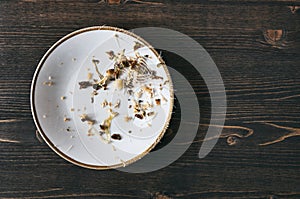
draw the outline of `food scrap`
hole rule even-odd
[[[133,46],[134,51],[139,50],[137,49],[141,48],[145,46],[138,42],[135,42],[134,48]]]
[[[142,120],[144,117],[144,115],[142,114],[135,114],[135,117]]]
[[[112,120],[117,114],[115,113],[111,113],[108,118],[103,121],[99,126],[100,126],[100,134],[103,134],[103,132],[106,136],[106,138],[104,138],[105,143],[110,143],[111,141],[110,129]]]
[[[116,92],[124,90],[124,94],[128,95],[128,102],[123,104],[119,98],[115,101],[108,101],[103,97],[100,106],[108,111],[108,117],[101,122],[100,121],[99,130],[100,137],[105,143],[109,143],[113,140],[121,140],[122,136],[119,134],[111,134],[111,128],[112,120],[120,114],[114,110],[127,105],[129,113],[125,116],[123,116],[125,122],[132,122],[139,121],[143,122],[150,127],[152,126],[152,120],[158,114],[153,107],[162,105],[161,102],[167,102],[167,99],[161,93],[168,80],[164,81],[162,77],[156,75],[156,70],[151,70],[146,61],[152,58],[149,54],[142,55],[137,51],[145,45],[139,42],[135,42],[133,49],[134,56],[129,56],[125,55],[125,49],[118,52],[115,52],[111,50],[106,52],[108,58],[112,63],[111,67],[102,72],[98,68],[102,62],[94,57],[93,56],[92,63],[98,76],[98,79],[94,77],[92,73],[88,71],[87,80],[79,82],[79,89],[92,89],[91,94],[91,103],[96,103],[94,97],[99,93],[104,92],[107,90],[111,90],[111,92]],[[96,133],[91,133],[93,126],[97,121],[90,119],[85,113],[80,116],[82,122],[87,122],[89,125],[88,135],[93,135]],[[159,63],[156,67],[161,67],[165,63]],[[150,83],[148,82],[154,80]]]
[[[117,140],[121,140],[122,138],[120,134],[113,134],[111,137],[112,139]]]
[[[52,81],[45,81],[44,80],[43,85],[46,85],[50,87],[54,85],[54,82]]]
[[[64,122],[69,122],[70,120],[70,118],[64,117]]]
[[[161,100],[159,99],[155,99],[156,105],[160,105],[161,104]]]
[[[132,117],[128,116],[125,116],[124,118],[125,122],[130,122],[128,121],[132,120]]]
[[[83,82],[79,82],[79,83],[80,88],[78,89],[84,89],[89,87],[92,86],[91,82],[87,81],[81,81]]]
[[[93,125],[95,122],[95,120],[93,120],[90,118],[89,118],[87,114],[83,114],[79,116],[81,117],[80,118],[82,122],[86,122],[90,125]]]
[[[105,107],[109,104],[108,103],[106,99],[105,99],[102,103],[101,105],[103,109]]]
[[[87,79],[90,80],[93,78],[93,73],[90,73],[90,71],[87,75]]]
[[[114,106],[114,108],[119,108],[120,107],[120,103],[121,103],[120,99],[118,99]]]

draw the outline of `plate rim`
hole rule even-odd
[[[43,139],[52,150],[61,157],[69,162],[82,167],[90,169],[101,170],[112,169],[117,168],[124,167],[124,163],[127,166],[137,161],[149,153],[158,143],[161,139],[165,133],[169,125],[172,113],[174,102],[174,93],[172,80],[170,74],[164,61],[156,50],[147,42],[139,36],[131,32],[124,29],[110,26],[90,26],[92,27],[83,28],[72,32],[66,35],[53,44],[42,57],[38,64],[33,77],[31,86],[30,97],[31,111],[36,128],[39,133]],[[40,125],[37,115],[35,105],[35,100],[34,100],[36,84],[40,71],[50,54],[59,46],[64,42],[73,37],[82,33],[92,31],[96,31],[98,30],[110,30],[120,32],[129,35],[142,42],[154,53],[162,64],[168,78],[170,87],[170,110],[168,114],[167,120],[164,125],[163,129],[160,133],[156,140],[144,151],[136,156],[122,163],[112,165],[104,166],[88,164],[74,159],[66,154],[56,147],[46,135]]]

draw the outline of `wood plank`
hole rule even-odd
[[[113,5],[101,4],[98,0],[56,1],[22,0],[24,1],[0,1],[0,72],[0,198],[161,198],[299,198],[300,164],[299,150],[300,112],[299,100],[300,96],[299,61],[299,21],[298,0],[231,0],[221,1],[217,0],[201,1],[194,0],[184,1],[152,1],[163,3],[155,5],[129,2],[123,5]],[[225,126],[221,137],[212,152],[205,159],[198,159],[198,153],[204,138],[211,115],[209,93],[203,80],[186,60],[167,52],[163,52],[163,56],[167,63],[185,75],[195,90],[200,103],[201,119],[198,124],[189,124],[199,126],[198,134],[188,151],[179,159],[167,167],[155,172],[143,174],[130,174],[114,170],[108,171],[97,171],[80,168],[67,162],[56,155],[47,145],[36,138],[35,129],[30,110],[29,100],[31,79],[39,60],[50,46],[63,36],[79,28],[103,24],[131,29],[138,27],[156,26],[170,28],[185,33],[200,43],[208,51],[220,70],[226,88],[228,107]],[[154,151],[167,144],[173,137],[180,119],[180,109],[179,105],[174,114],[167,134]],[[176,93],[177,97],[187,93]],[[214,92],[219,92],[217,85]]]

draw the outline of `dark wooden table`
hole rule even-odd
[[[299,29],[300,25],[299,8],[300,2],[291,0],[253,0],[161,1],[157,4],[130,2],[124,4],[108,5],[114,1],[100,3],[96,0],[80,0],[76,1],[66,0],[51,1],[31,0],[1,0],[0,5],[0,65],[0,198],[132,198],[189,198],[300,198],[300,61]],[[210,117],[210,100],[206,85],[200,75],[195,74],[186,61],[164,51],[164,58],[169,65],[181,71],[194,87],[200,103],[201,115],[197,137],[186,153],[175,162],[161,170],[144,174],[131,174],[114,170],[102,171],[84,169],[67,162],[54,153],[46,144],[38,140],[35,133],[36,129],[31,115],[29,96],[32,76],[40,59],[50,46],[64,35],[80,28],[104,24],[128,29],[151,26],[169,28],[185,33],[197,41],[208,51],[220,70],[224,81],[228,99],[228,111],[222,137],[209,155],[203,159],[198,159],[198,154]],[[181,115],[174,113],[169,131],[159,147],[163,147],[176,131],[175,127]],[[253,131],[252,136],[246,136],[249,131]]]

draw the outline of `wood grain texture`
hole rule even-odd
[[[94,0],[66,1],[43,1],[39,0],[7,1],[2,0],[0,6],[0,126],[0,198],[166,198],[300,198],[300,143],[299,131],[300,125],[300,75],[299,64],[300,50],[299,27],[300,23],[299,10],[300,1],[292,0],[243,0],[176,1],[148,0],[160,4],[149,4],[129,2],[118,5],[111,5]],[[152,173],[140,174],[132,174],[115,171],[97,171],[84,169],[70,164],[59,157],[36,138],[35,127],[31,116],[29,99],[31,79],[39,60],[51,45],[63,36],[79,28],[104,24],[128,29],[152,26],[174,29],[190,36],[201,44],[208,51],[220,70],[225,85],[228,102],[228,112],[226,116],[226,124],[219,141],[211,153],[203,159],[198,159],[198,152],[205,135],[210,117],[210,98],[204,81],[184,59],[164,51],[163,56],[167,63],[182,73],[189,81],[193,87],[199,100],[201,112],[201,121],[195,125],[199,126],[198,134],[188,151],[175,162],[163,169]],[[156,149],[165,146],[173,137],[179,122],[182,105],[174,112],[169,131]],[[176,93],[176,95],[185,95],[185,93]],[[215,92],[219,92],[216,84]]]

